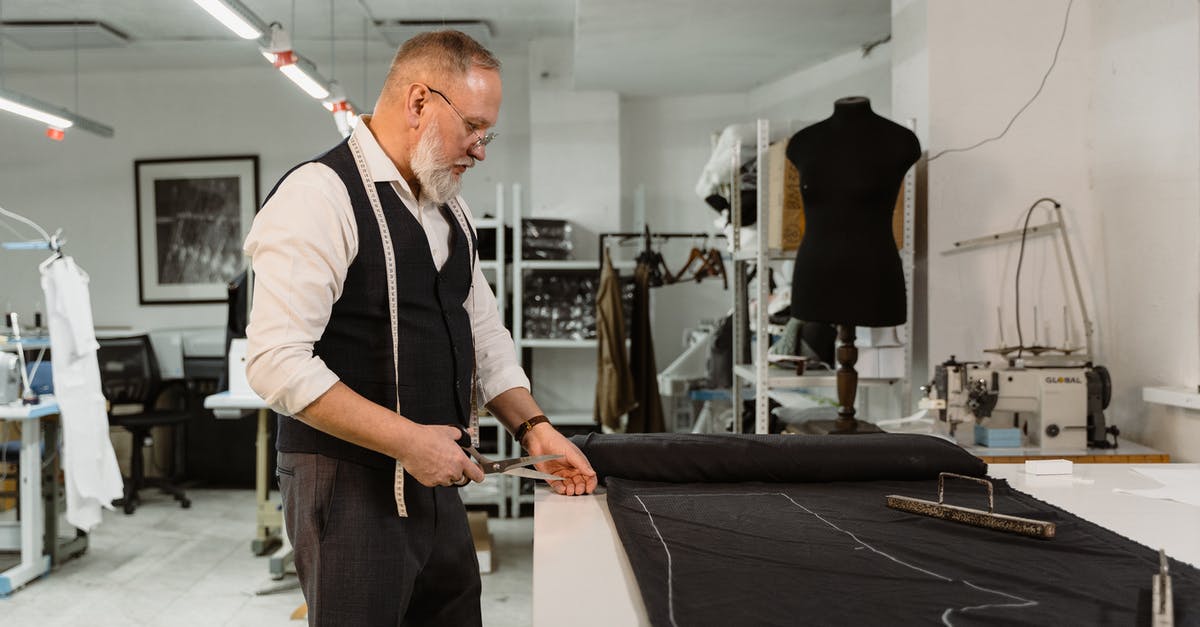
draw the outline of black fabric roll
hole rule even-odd
[[[791,483],[813,482],[936,479],[940,472],[950,472],[979,477],[986,475],[986,464],[957,445],[933,436],[914,434],[873,434],[816,436],[705,434],[593,434],[571,438],[586,456],[602,481],[609,476],[640,481],[680,483],[780,482]]]

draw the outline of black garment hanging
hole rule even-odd
[[[652,267],[640,259],[635,271],[635,287],[633,303],[633,319],[631,329],[630,362],[634,386],[634,396],[637,406],[630,411],[626,428],[626,433],[640,433],[661,432],[666,429],[657,379],[657,370],[654,352],[650,316],[650,288],[652,284]]]

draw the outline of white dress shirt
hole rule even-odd
[[[273,410],[288,416],[297,414],[332,387],[339,379],[312,350],[315,342],[320,339],[329,320],[333,304],[340,298],[348,269],[358,253],[358,233],[349,195],[339,176],[326,165],[314,162],[301,166],[288,175],[256,217],[243,249],[251,257],[253,272],[253,305],[248,324],[247,375],[249,384]],[[476,261],[470,291],[464,304],[471,321],[480,386],[480,401],[486,403],[507,390],[518,387],[529,388],[529,381],[519,364],[512,339],[499,316],[495,297]],[[369,116],[364,115],[353,133],[361,147],[370,173],[376,182],[390,182],[396,194],[425,230],[435,265],[440,271],[450,253],[451,227],[437,205],[425,199],[418,200],[368,128]],[[467,205],[460,196],[457,200],[471,221]]]

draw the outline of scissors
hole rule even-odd
[[[479,466],[485,474],[503,473],[508,475],[548,481],[562,481],[562,477],[525,467],[540,463],[563,458],[563,455],[548,455],[519,457],[501,460],[493,460],[478,452],[471,442],[471,437],[468,431],[459,425],[452,425],[459,429],[460,435],[457,442]]]

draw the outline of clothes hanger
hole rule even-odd
[[[655,251],[655,255],[662,280],[667,284],[672,284],[677,282],[677,277],[668,267],[665,262],[665,260],[659,251]],[[660,247],[661,243],[666,240],[660,240]]]
[[[656,287],[675,282],[675,276],[666,265],[661,253],[653,248],[653,239],[647,224],[643,232],[643,249],[637,259],[637,264],[646,266],[648,273],[648,283],[650,287]]]
[[[722,279],[723,283],[723,289],[728,289],[728,278],[721,254],[720,250],[715,248],[710,248],[706,257],[706,263],[705,267],[709,269],[711,273],[709,276],[715,276],[719,275]]]
[[[703,251],[694,244],[686,261],[678,273],[673,276],[674,280],[677,281],[682,280],[685,275],[696,261],[700,261],[703,268],[705,253],[705,251]]]
[[[48,247],[52,252],[51,256],[41,262],[38,267],[39,273],[44,272],[47,267],[55,261],[62,258],[61,247],[65,242],[59,237],[63,229],[58,229],[47,241]]]
[[[699,266],[692,272],[691,277],[697,282],[701,282],[704,278],[722,276],[724,288],[728,290],[728,279],[719,249],[711,248],[706,241],[703,251],[694,246],[684,268],[675,276],[675,280],[681,280],[694,262],[699,261]]]

